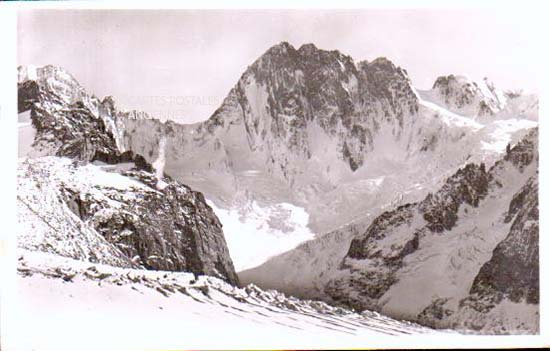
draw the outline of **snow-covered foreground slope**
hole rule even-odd
[[[19,254],[17,287],[20,300],[20,320],[24,322],[24,334],[18,344],[21,350],[93,350],[122,349],[126,350],[200,348],[224,349],[230,347],[250,348],[276,346],[284,348],[346,348],[380,344],[387,336],[429,334],[437,337],[438,332],[411,323],[397,321],[369,311],[359,314],[320,302],[291,298],[275,291],[264,291],[252,285],[242,288],[236,288],[216,278],[183,273],[126,269],[79,261],[48,254],[21,250]]]

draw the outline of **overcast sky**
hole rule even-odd
[[[438,75],[463,74],[478,80],[487,76],[503,89],[522,89],[532,92],[539,92],[540,62],[537,49],[538,25],[528,12],[483,10],[425,10],[269,11],[197,11],[175,10],[149,11],[118,10],[114,11],[35,10],[20,13],[18,27],[18,64],[54,64],[65,68],[90,92],[99,96],[114,95],[121,107],[148,111],[156,117],[165,117],[185,122],[192,122],[208,118],[248,66],[271,46],[285,40],[296,47],[311,42],[321,49],[336,49],[351,56],[357,61],[384,56],[408,71],[415,86],[421,89],[430,88]]]

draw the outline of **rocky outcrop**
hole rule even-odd
[[[89,241],[95,241],[108,248],[114,257],[120,257],[124,262],[123,266],[129,264],[155,270],[184,271],[216,276],[236,285],[238,281],[224,238],[221,224],[201,194],[180,183],[168,178],[158,179],[155,175],[136,168],[130,169],[120,166],[109,166],[79,165],[68,159],[52,157],[35,158],[21,162],[18,191],[20,202],[37,216],[20,216],[20,245],[25,248],[56,253],[83,260],[90,260],[90,256],[82,253],[89,249]],[[39,228],[46,224],[44,233],[30,232],[31,228]],[[80,246],[80,250],[66,251],[70,245]],[[118,262],[107,259],[103,262],[120,266]],[[44,246],[54,234],[55,243]],[[83,242],[84,233],[93,239]],[[51,225],[59,219],[63,226]],[[49,231],[53,226],[55,233]]]
[[[120,120],[117,116],[114,100],[109,97],[101,101],[93,95],[89,95],[79,83],[69,73],[55,66],[46,66],[39,68],[19,67],[18,96],[18,113],[30,111],[31,120],[36,133],[33,145],[32,156],[54,155],[75,158],[86,162],[98,159],[109,160],[113,163],[119,158],[124,158],[122,154],[125,150],[121,142]]]
[[[121,266],[141,266],[148,269],[191,272],[216,276],[235,284],[238,280],[230,258],[220,223],[202,194],[166,176],[160,180],[150,161],[154,154],[147,155],[149,160],[125,147],[121,138],[125,131],[121,122],[126,119],[135,120],[138,116],[132,112],[118,112],[113,97],[107,97],[102,100],[88,94],[70,74],[54,66],[33,69],[20,67],[18,89],[19,95],[19,112],[29,111],[33,126],[36,131],[31,158],[22,163],[18,189],[20,206],[21,246],[31,249],[52,252],[79,259]],[[88,165],[90,162],[113,165],[112,167]],[[34,227],[43,229],[39,236],[32,232]],[[114,185],[103,182],[102,177],[112,180]],[[106,167],[117,174],[110,174],[101,167]],[[61,159],[40,156],[66,157]]]
[[[104,122],[100,119],[95,118],[90,112],[82,103],[77,103],[67,106],[62,110],[51,113],[46,110],[39,107],[32,108],[31,113],[32,122],[37,132],[34,143],[35,147],[41,150],[46,150],[50,149],[52,154],[59,156],[64,156],[81,160],[86,162],[98,159],[107,160],[112,157],[113,161],[121,155],[117,147],[113,136],[107,132]]]
[[[221,277],[235,284],[237,279],[224,238],[221,224],[201,193],[194,191],[182,184],[165,178],[161,189],[157,186],[158,180],[154,175],[143,171],[131,170],[120,173],[124,176],[135,179],[150,187],[153,191],[143,193],[133,202],[124,204],[115,211],[109,210],[109,200],[115,201],[123,195],[118,191],[105,189],[106,201],[99,201],[95,198],[78,193],[78,189],[64,188],[64,193],[68,202],[75,205],[75,211],[83,221],[88,221],[99,233],[123,252],[124,254],[148,269],[175,271],[185,271]]]
[[[460,169],[451,177],[446,181],[441,190],[434,194],[429,194],[420,205],[420,210],[423,214],[424,220],[428,223],[427,228],[433,232],[442,232],[446,230],[451,230],[455,225],[458,219],[458,212],[459,208],[463,203],[474,207],[478,206],[480,201],[487,195],[491,176],[485,169],[485,165],[468,164]]]
[[[533,304],[539,304],[539,236],[538,187],[538,177],[532,177],[527,183],[513,198],[506,218],[506,222],[513,222],[510,231],[506,238],[497,245],[490,260],[482,266],[471,287],[470,293],[480,295],[495,295],[499,298],[506,297],[515,302],[523,301]]]
[[[469,164],[459,170],[447,180],[441,189],[434,194],[430,194],[420,203],[402,205],[394,210],[385,212],[373,220],[364,234],[356,236],[351,243],[342,268],[349,269],[353,278],[343,283],[339,280],[330,283],[327,288],[327,292],[339,301],[349,304],[359,309],[376,308],[377,300],[383,296],[397,280],[396,273],[402,267],[404,258],[419,249],[420,241],[428,236],[450,230],[456,225],[460,206],[464,204],[477,207],[480,201],[487,193],[490,176],[485,170],[484,166]],[[349,299],[345,296],[341,296],[341,288],[349,283],[351,289],[358,292],[360,298]],[[366,260],[373,265],[355,265],[359,260]]]
[[[473,281],[467,296],[459,301],[457,308],[451,308],[443,303],[438,307],[445,313],[435,313],[434,305],[427,307],[420,316],[419,322],[426,325],[438,327],[442,326],[481,331],[488,330],[497,334],[522,334],[539,332],[539,301],[540,297],[539,272],[539,235],[538,212],[538,174],[529,180],[514,196],[505,219],[511,226],[507,236],[495,247],[489,260],[484,263]]]

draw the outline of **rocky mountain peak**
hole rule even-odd
[[[66,70],[58,66],[50,65],[46,65],[41,67],[30,65],[25,66],[18,66],[18,84],[28,80],[43,81],[50,79],[69,82],[73,85],[79,85],[75,78]]]
[[[59,98],[69,103],[73,103],[86,97],[86,94],[84,90],[77,80],[68,72],[59,66],[47,65],[42,67],[26,66],[18,66],[18,84],[33,82],[45,92],[54,94]]]
[[[312,53],[318,50],[318,48],[312,43],[307,43],[300,46],[301,47],[297,50],[301,53],[307,55]]]
[[[484,78],[482,82],[476,82],[464,76],[452,75],[438,77],[435,82],[432,89],[438,96],[450,109],[470,115],[485,116],[492,116],[503,108],[506,99],[503,93],[496,89],[494,85],[488,78]]]
[[[265,54],[283,54],[291,52],[296,51],[294,47],[289,43],[287,41],[283,41],[279,43],[275,45],[274,45],[267,50]]]
[[[116,110],[116,101],[114,97],[112,96],[105,96],[101,102],[102,105],[107,107],[107,106],[111,109]]]
[[[296,49],[285,41],[270,48],[248,68],[221,106],[205,125],[207,130],[212,134],[221,127],[243,121],[251,150],[268,150],[267,163],[271,163],[276,170],[283,169],[284,177],[290,180],[292,171],[285,169],[290,155],[303,161],[312,157],[310,128],[321,128],[329,138],[335,138],[340,159],[349,164],[351,171],[357,170],[363,163],[365,153],[372,148],[372,140],[381,124],[391,124],[397,138],[407,116],[418,112],[418,101],[406,72],[384,57],[369,63],[356,64],[352,58],[335,50],[322,50],[310,42]],[[286,144],[287,150],[277,150]],[[282,157],[281,164],[276,161]]]
[[[390,60],[385,57],[378,57],[369,63],[365,61],[364,66],[365,67],[377,68],[377,69],[389,72],[393,72],[397,70],[397,67]]]
[[[18,71],[19,75],[18,88],[18,113],[29,111],[33,127],[36,131],[33,144],[33,156],[54,155],[75,158],[88,162],[97,159],[110,162],[116,162],[123,157],[124,147],[122,141],[122,132],[114,98],[109,96],[100,101],[96,96],[87,93],[75,78],[64,69],[53,65],[48,65],[43,67],[19,66]]]

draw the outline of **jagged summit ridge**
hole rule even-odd
[[[416,97],[406,72],[382,57],[370,63],[364,61],[357,66],[351,57],[336,51],[320,50],[312,44],[305,44],[297,50],[285,41],[271,48],[248,68],[224,102],[207,123],[211,132],[215,130],[214,125],[225,126],[230,123],[238,123],[229,116],[243,120],[250,149],[266,152],[266,162],[273,172],[277,172],[288,162],[279,159],[286,153],[303,160],[311,159],[316,151],[311,149],[311,138],[317,138],[310,129],[321,128],[326,135],[337,143],[337,157],[349,164],[353,172],[364,162],[364,153],[372,150],[373,138],[381,124],[395,124],[394,133],[399,134],[406,118],[419,110]],[[290,180],[296,176],[296,171],[287,170],[282,176]],[[287,150],[278,150],[276,144],[287,144]]]

